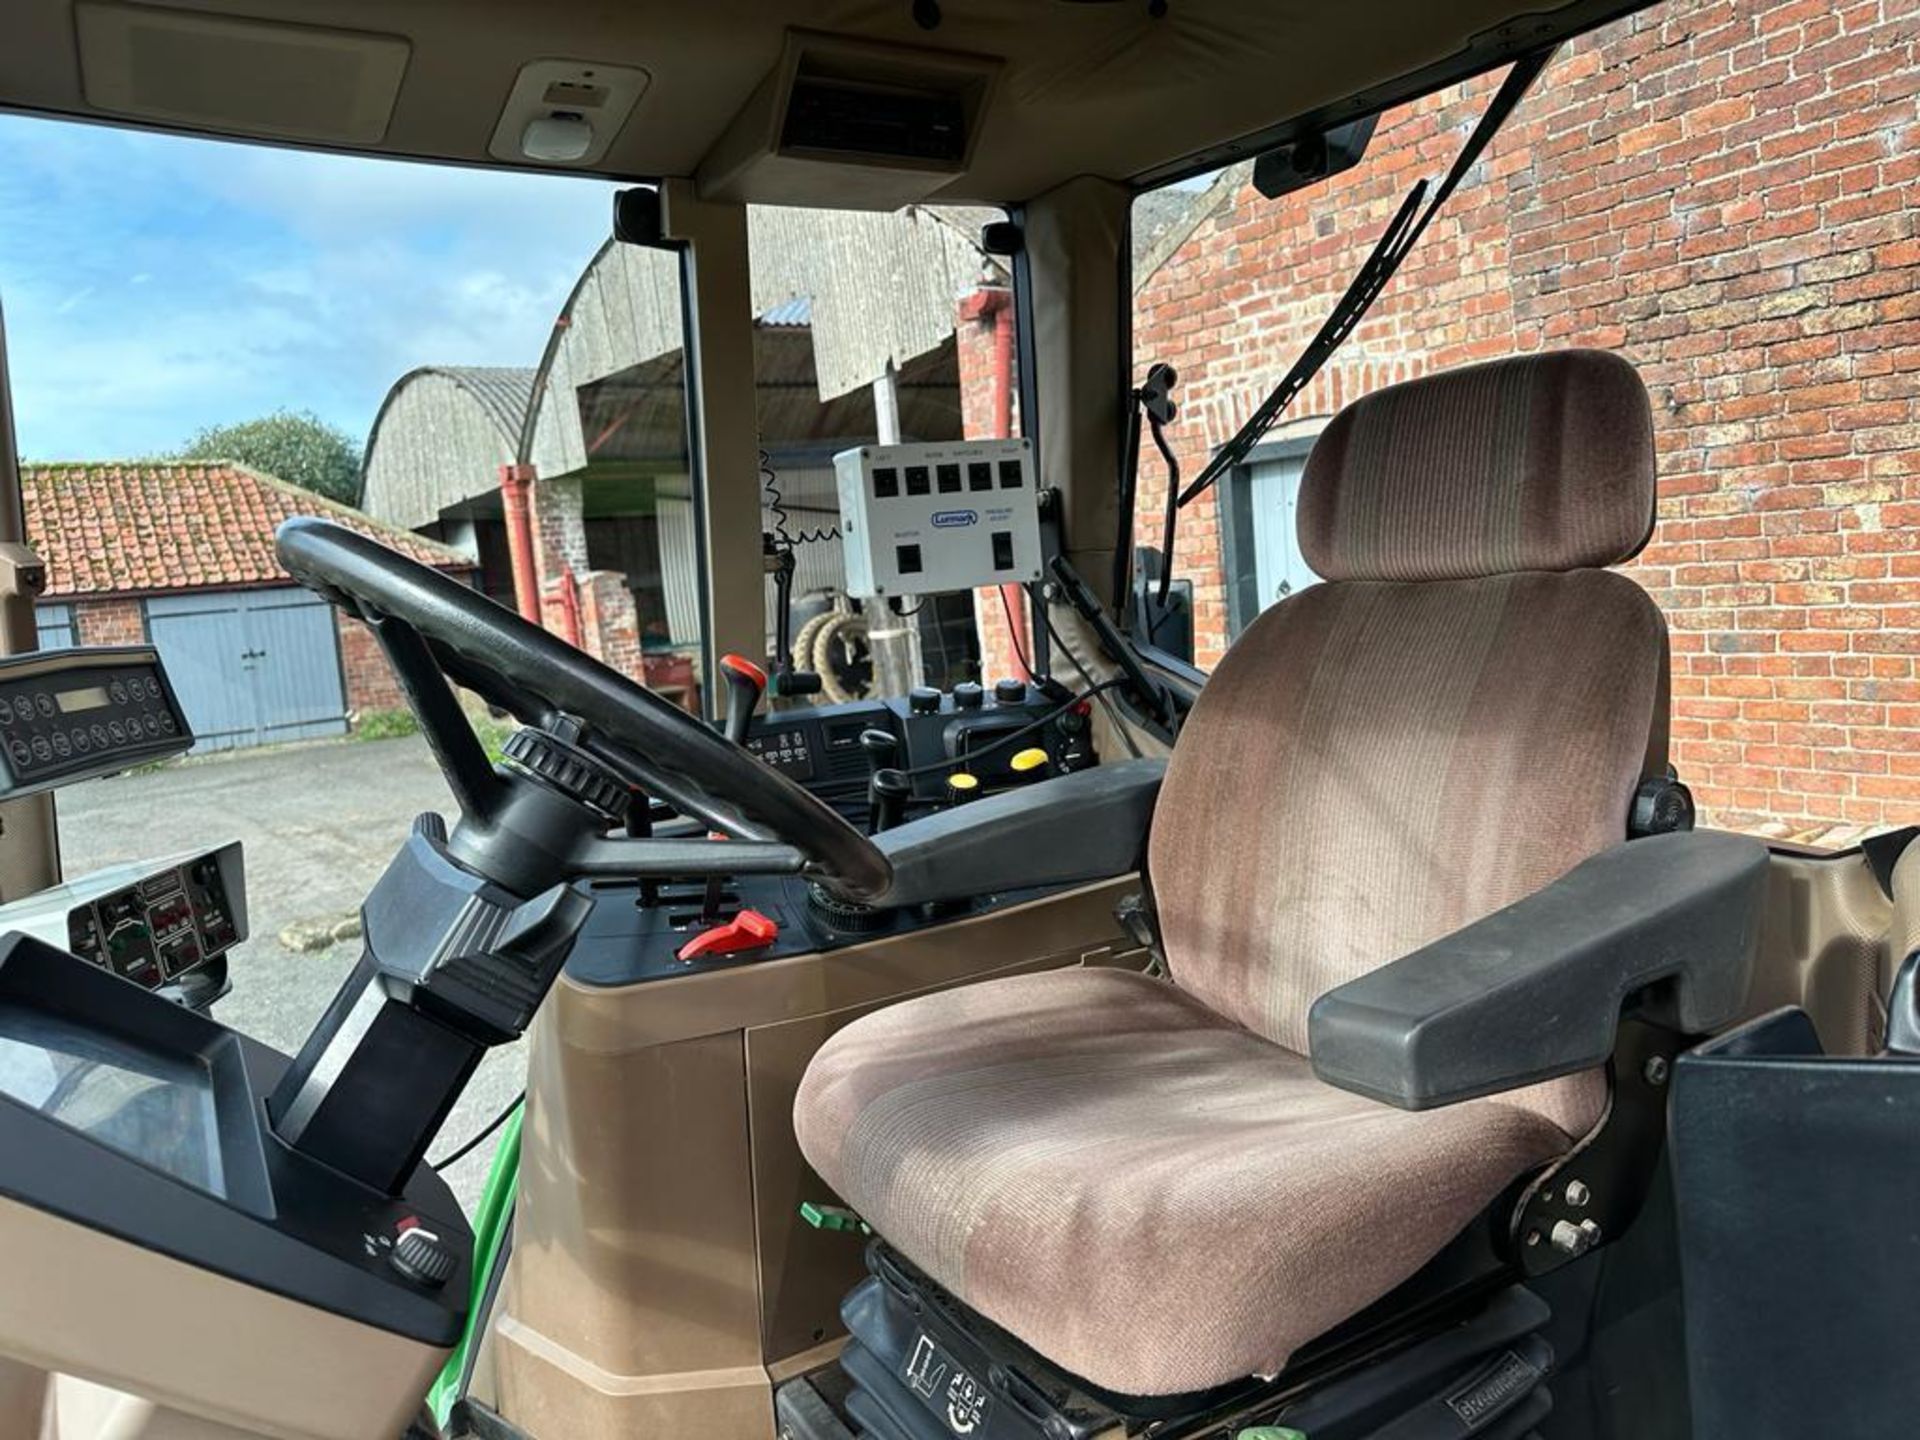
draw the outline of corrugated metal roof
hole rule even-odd
[[[536,370],[530,366],[435,366],[431,371],[446,376],[472,395],[487,415],[505,434],[517,437],[534,389]]]
[[[794,328],[810,326],[812,308],[810,296],[799,295],[778,303],[759,314],[757,324],[769,328]]]

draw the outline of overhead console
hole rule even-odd
[[[789,30],[781,58],[709,152],[696,173],[700,190],[707,198],[765,203],[817,203],[823,172],[833,171],[836,202],[842,205],[888,211],[924,199],[967,171],[972,159],[981,121],[1003,62],[993,57],[925,50],[802,30]]]

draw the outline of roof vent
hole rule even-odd
[[[603,158],[652,79],[646,70],[591,62],[547,59],[530,62],[519,71],[487,150],[496,158],[512,162],[531,160],[544,164],[591,165]]]
[[[927,197],[967,170],[1001,61],[991,57],[892,45],[803,31],[790,31],[780,65],[765,79],[700,166],[701,193],[715,199],[753,199],[774,203],[816,203],[822,171],[831,169],[836,204],[889,210]]]

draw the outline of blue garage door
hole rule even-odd
[[[70,648],[78,643],[75,635],[73,609],[70,604],[50,602],[36,606],[36,620],[38,635],[38,649],[45,650]]]
[[[146,601],[149,629],[197,738],[196,752],[340,735],[347,731],[346,704],[332,607],[305,589],[289,588],[158,597]]]

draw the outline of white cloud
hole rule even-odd
[[[535,364],[569,288],[608,232],[611,187],[603,183],[378,161],[176,138],[18,117],[0,119],[0,301],[5,304],[22,449],[35,458],[100,458],[165,450],[202,427],[285,407],[310,409],[361,436],[390,383],[421,363]]]

